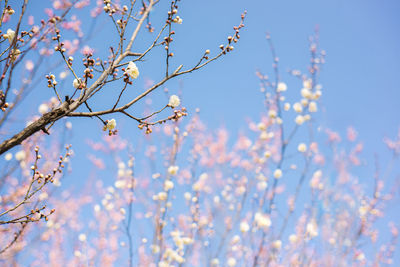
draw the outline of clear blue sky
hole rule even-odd
[[[361,0],[347,1],[343,0],[329,1],[309,0],[305,1],[221,0],[204,0],[202,1],[182,1],[180,5],[180,14],[184,22],[176,28],[175,47],[175,65],[183,64],[189,66],[194,63],[206,48],[218,52],[218,47],[232,31],[232,26],[238,24],[241,12],[247,10],[246,26],[241,33],[241,40],[235,47],[235,51],[226,57],[193,74],[182,77],[165,85],[175,94],[182,88],[183,103],[192,111],[198,106],[202,111],[202,118],[211,126],[225,125],[229,129],[246,129],[245,117],[256,119],[262,110],[262,103],[255,71],[260,70],[271,75],[271,57],[264,34],[270,31],[278,54],[283,79],[289,86],[288,94],[297,94],[301,86],[291,77],[284,72],[291,67],[305,71],[309,62],[308,37],[314,33],[315,26],[319,26],[320,38],[320,47],[328,52],[320,79],[323,86],[324,125],[342,132],[351,124],[359,131],[361,138],[376,148],[385,135],[394,136],[400,124],[400,106],[398,102],[400,95],[398,80],[400,73],[400,38],[398,32],[400,25],[400,2],[395,0]],[[144,77],[156,80],[163,74],[163,61],[153,57],[143,64],[138,64],[142,74],[137,84],[139,88],[144,85]],[[89,41],[90,45],[96,48],[98,55],[105,55],[108,51],[108,45],[113,43],[112,38],[94,33],[94,37]],[[164,8],[160,7],[153,13],[153,24],[157,29],[158,23],[165,19]],[[43,1],[40,5],[31,6],[32,13],[41,13],[47,1]],[[85,20],[87,8],[80,15],[84,23],[83,29],[89,28],[90,23]],[[104,16],[97,24],[97,29],[106,30]],[[159,97],[164,104],[163,92],[153,94],[155,102]],[[145,34],[144,40],[149,41],[149,36]]]
[[[255,116],[260,109],[252,108],[256,105],[262,106],[257,88],[258,82],[254,74],[256,68],[271,73],[271,57],[264,37],[267,30],[271,34],[281,61],[281,69],[298,68],[304,70],[309,61],[308,44],[307,37],[312,34],[316,24],[320,29],[320,46],[327,51],[327,59],[320,80],[324,87],[322,100],[326,110],[326,123],[334,129],[342,131],[351,124],[360,131],[360,137],[368,142],[380,141],[383,135],[394,135],[400,123],[400,107],[398,103],[400,96],[398,78],[400,74],[400,39],[398,30],[400,26],[400,1],[283,1],[199,1],[183,4],[183,10],[185,38],[192,40],[198,35],[195,31],[191,31],[202,17],[206,18],[204,24],[206,42],[211,43],[225,33],[227,28],[237,21],[237,15],[245,8],[248,12],[246,27],[242,33],[242,38],[235,53],[185,81],[185,100],[192,105],[202,106],[202,110],[217,110],[220,115],[215,117],[216,123],[223,121],[229,127],[235,127],[238,118],[242,118],[248,115]],[[290,91],[299,89],[293,78],[286,76]],[[206,103],[200,100],[208,98],[213,100]]]

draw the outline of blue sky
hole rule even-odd
[[[198,74],[199,79],[191,77],[185,81],[185,99],[188,103],[200,105],[204,101],[197,101],[212,96],[213,101],[208,101],[202,110],[218,110],[219,118],[233,128],[237,122],[236,118],[242,118],[247,115],[254,116],[259,111],[253,105],[260,105],[260,95],[257,89],[258,82],[254,74],[256,68],[271,73],[271,58],[265,39],[265,32],[270,32],[276,47],[280,62],[282,72],[289,68],[298,68],[304,70],[309,61],[308,44],[307,37],[312,35],[315,27],[319,26],[321,48],[327,51],[326,63],[323,69],[320,80],[324,87],[322,100],[326,110],[326,125],[342,132],[347,126],[352,125],[359,130],[361,138],[369,142],[381,140],[382,136],[395,134],[400,123],[398,101],[400,94],[397,78],[400,73],[400,53],[398,49],[400,42],[398,33],[400,4],[398,1],[201,1],[201,3],[184,3],[183,16],[186,20],[184,27],[193,27],[204,14],[196,11],[203,5],[208,7],[204,12],[207,18],[203,25],[209,32],[208,39],[215,40],[237,20],[236,16],[245,8],[248,12],[245,30],[241,33],[242,38],[235,53]],[[285,79],[289,85],[289,90],[299,90],[287,74]],[[190,39],[195,37],[196,32],[184,37]],[[196,97],[190,98],[192,92]],[[228,92],[221,88],[229,88]]]
[[[184,22],[175,29],[177,33],[173,47],[175,54],[174,64],[188,66],[196,62],[205,49],[217,52],[219,44],[224,43],[228,35],[232,34],[232,26],[238,24],[241,13],[247,9],[246,27],[242,29],[240,42],[235,46],[234,52],[201,70],[168,83],[166,87],[173,93],[181,92],[183,103],[191,111],[198,107],[202,110],[202,117],[212,128],[222,124],[231,129],[246,129],[246,117],[258,118],[263,106],[255,73],[257,69],[267,74],[272,74],[271,64],[272,60],[265,38],[265,33],[270,32],[280,60],[280,67],[282,78],[289,86],[288,94],[298,94],[301,85],[292,77],[286,74],[287,69],[299,69],[305,72],[309,62],[308,37],[314,34],[314,28],[319,27],[320,47],[327,52],[326,62],[319,78],[324,88],[322,102],[325,111],[323,125],[342,132],[352,124],[359,132],[361,138],[376,148],[385,135],[394,136],[400,124],[400,107],[397,103],[400,98],[400,93],[397,78],[400,73],[400,38],[398,34],[400,3],[394,0],[314,1],[263,1],[259,0],[245,1],[219,1],[205,0],[203,1],[182,1],[180,5],[180,14]],[[157,81],[163,71],[163,59],[159,60],[157,52],[140,66],[141,76],[137,83],[138,88],[143,88],[145,77]],[[88,44],[96,48],[97,55],[105,55],[108,51],[108,44],[113,44],[113,38],[95,32]],[[166,1],[152,14],[153,24],[156,28],[165,18],[164,10],[168,6]],[[103,16],[96,24],[98,30],[111,30]],[[146,46],[152,37],[144,33],[142,43],[137,46],[139,51]],[[80,18],[84,23],[83,29],[89,28],[90,22],[85,20],[87,9],[83,9]],[[165,102],[164,94],[161,89],[150,97]],[[32,13],[42,12],[45,2],[41,5],[32,6]]]

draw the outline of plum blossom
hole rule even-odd
[[[294,111],[298,113],[301,113],[302,111],[302,107],[300,103],[296,102],[293,106]]]
[[[86,235],[82,233],[83,234],[80,234],[78,238],[79,238],[79,241],[84,242],[85,242],[87,238]]]
[[[277,86],[277,92],[282,92],[287,90],[287,86],[286,83],[282,82],[279,82]]]
[[[107,129],[112,130],[116,127],[116,120],[114,119],[112,119],[108,121],[106,127]]]
[[[173,189],[174,185],[174,183],[172,181],[168,180],[166,181],[165,181],[164,185],[164,189],[165,191],[169,191],[169,190]]]
[[[277,116],[277,111],[273,109],[272,109],[268,111],[268,116],[271,118],[276,118]]]
[[[281,169],[277,169],[275,170],[273,176],[274,174],[274,178],[278,179],[282,177],[282,170]]]
[[[172,108],[174,108],[180,105],[180,98],[176,95],[171,95],[169,99],[168,107],[169,105]]]
[[[179,169],[179,167],[175,165],[173,165],[168,168],[168,173],[171,175],[176,175]]]
[[[6,161],[10,161],[12,159],[13,155],[11,153],[7,153],[4,158],[5,158]]]
[[[5,38],[7,38],[10,44],[12,43],[15,36],[15,31],[11,29],[8,29],[6,34],[2,36]]]
[[[81,83],[81,79],[79,77],[79,81],[78,79],[74,79],[73,82],[73,87],[77,89],[77,87],[78,89]]]
[[[263,228],[269,228],[271,225],[271,220],[268,215],[258,212],[255,215],[254,219],[258,227]]]
[[[228,257],[227,265],[230,267],[236,266],[237,262],[235,258],[231,257],[229,259]]]
[[[317,110],[317,106],[316,102],[312,101],[309,103],[309,108],[308,106],[309,112],[316,112]]]
[[[178,16],[176,16],[173,20],[173,22],[178,24],[182,24],[183,20]]]
[[[298,146],[298,151],[302,153],[306,152],[307,148],[306,144],[302,143],[301,142]]]
[[[296,124],[300,125],[304,123],[305,119],[304,120],[304,116],[300,115],[298,115],[295,119]]]
[[[18,151],[15,155],[16,160],[21,161],[25,160],[26,156],[26,154],[23,150],[19,150],[21,151]]]
[[[135,79],[139,76],[139,72],[138,68],[134,62],[132,61],[130,61],[127,68],[126,69],[125,74],[127,74],[130,78]]]
[[[22,52],[18,49],[13,49],[11,52],[11,61],[14,62],[18,57],[21,53]]]
[[[38,109],[38,110],[40,114],[44,114],[48,112],[49,110],[49,106],[46,104],[44,103],[40,105]]]
[[[276,240],[272,243],[272,247],[278,250],[280,250],[282,246],[282,241],[280,240]]]
[[[240,223],[240,231],[244,233],[244,232],[248,232],[250,228],[249,224],[245,221],[244,221]]]
[[[25,64],[25,66],[26,70],[31,71],[33,70],[35,65],[34,64],[31,60],[27,60]]]

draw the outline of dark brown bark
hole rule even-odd
[[[40,118],[32,123],[9,139],[4,141],[0,145],[0,155],[6,152],[10,149],[22,143],[23,141],[37,132],[45,129],[46,125],[52,123],[65,116],[69,112],[71,111],[70,107],[68,102],[63,102],[61,106],[45,114]]]

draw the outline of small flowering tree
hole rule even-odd
[[[137,117],[132,112],[133,107],[152,92],[174,78],[196,71],[231,51],[240,37],[239,32],[243,26],[244,14],[239,25],[235,27],[233,33],[213,56],[207,48],[199,57],[199,60],[190,67],[184,68],[182,63],[172,70],[174,51],[173,43],[176,25],[182,24],[182,18],[178,16],[179,0],[170,0],[169,9],[165,11],[165,22],[158,27],[152,27],[150,15],[161,4],[159,0],[134,1],[120,1],[54,0],[50,1],[44,11],[46,17],[36,17],[29,10],[35,2],[26,0],[17,2],[5,0],[0,3],[2,5],[0,23],[2,29],[0,61],[0,126],[2,130],[2,137],[0,141],[0,155],[5,157],[3,178],[1,178],[2,194],[0,198],[0,224],[4,233],[8,233],[9,237],[0,249],[0,254],[4,253],[20,239],[26,229],[28,223],[43,219],[48,220],[48,215],[55,211],[41,204],[47,197],[46,193],[40,194],[48,183],[57,184],[71,153],[69,144],[64,155],[60,149],[43,150],[38,146],[58,139],[46,139],[46,135],[57,135],[57,131],[65,131],[56,127],[60,120],[69,117],[90,117],[97,118],[109,135],[115,135],[117,131],[117,121],[111,117],[115,112],[135,121],[141,129],[145,128],[147,134],[152,132],[152,126],[169,121],[176,121],[187,114],[185,108],[180,108],[180,98],[173,94],[168,103],[145,117]],[[137,85],[133,82],[140,76],[139,66],[158,48],[165,52],[163,75],[162,79],[131,99],[123,100],[124,93],[128,87]],[[84,33],[76,12],[85,12],[91,15],[93,21],[104,18],[113,26],[114,32],[106,34],[117,36],[110,47],[100,47],[99,56],[88,46],[91,32]],[[43,85],[53,92],[53,98],[39,105],[40,116],[33,116],[25,111],[27,94],[43,92]],[[109,98],[106,108],[96,109],[93,104],[92,99],[112,87],[117,87],[114,98]],[[144,44],[146,48],[140,51],[135,51],[141,36],[146,28],[153,40]],[[153,120],[154,115],[161,113],[168,108],[172,108],[172,114],[157,120]],[[27,124],[13,118],[13,114],[25,114]],[[51,73],[46,65],[50,65],[51,70],[58,68],[63,70],[59,76]],[[20,151],[15,154],[16,163],[12,158],[12,149],[20,145]],[[76,55],[80,48],[83,58]],[[70,129],[70,124],[66,123],[65,128]],[[104,56],[104,51],[109,51],[108,55]],[[56,66],[51,66],[54,62],[58,62]],[[40,82],[45,78],[46,84]]]
[[[8,77],[7,87],[2,90],[0,98],[0,105],[4,113],[12,110],[20,99],[14,99],[10,107],[9,98],[10,84],[16,67],[31,50],[35,49],[50,38],[48,45],[55,45],[54,50],[58,55],[75,78],[72,83],[73,89],[70,93],[62,95],[58,92],[58,82],[54,74],[46,76],[49,88],[53,89],[57,99],[53,108],[47,112],[46,108],[42,109],[44,114],[38,119],[31,122],[28,126],[0,144],[0,154],[4,153],[13,147],[19,144],[37,132],[42,131],[47,133],[55,122],[64,117],[96,117],[107,126],[107,122],[101,117],[114,113],[121,113],[136,121],[150,132],[150,126],[171,119],[177,119],[185,112],[177,112],[178,115],[156,122],[147,121],[153,116],[145,118],[136,118],[127,110],[140,100],[172,78],[195,71],[233,50],[232,44],[240,38],[239,31],[243,26],[244,13],[240,25],[234,28],[234,35],[228,37],[227,45],[221,45],[219,54],[209,58],[210,51],[207,49],[194,66],[184,71],[183,64],[171,72],[170,67],[170,62],[174,54],[171,50],[174,32],[173,30],[174,24],[182,24],[182,19],[177,15],[179,0],[172,1],[168,12],[166,21],[153,41],[144,52],[132,52],[134,44],[143,25],[147,22],[147,27],[150,32],[155,31],[149,20],[150,11],[160,2],[151,0],[139,6],[135,1],[130,1],[130,6],[118,4],[105,0],[103,9],[114,24],[120,39],[115,46],[110,48],[110,53],[107,60],[93,59],[93,53],[86,51],[83,60],[84,69],[81,76],[76,70],[73,56],[67,56],[68,51],[62,36],[62,29],[67,21],[67,15],[75,7],[80,7],[87,4],[87,1],[54,1],[54,5],[63,12],[60,17],[52,13],[47,22],[43,20],[41,27],[34,26],[28,31],[20,31],[22,20],[29,2],[24,0],[15,30],[9,29],[2,39],[8,40],[10,44],[3,53],[5,64],[1,81]],[[154,49],[161,46],[165,48],[166,54],[165,77],[160,81],[130,101],[124,104],[120,104],[121,97],[128,85],[132,85],[134,79],[139,76],[139,70],[135,63],[142,60]],[[119,82],[123,81],[117,100],[112,104],[112,108],[97,111],[93,111],[89,102],[92,97],[98,94],[113,82]],[[15,12],[6,2],[1,16],[11,16]],[[126,31],[133,21],[135,25],[132,32]],[[78,111],[79,107],[85,107],[88,111]],[[22,54],[19,48],[26,48]],[[161,112],[163,110],[157,110],[154,114]],[[117,75],[121,69],[123,74]],[[136,12],[140,17],[135,17]],[[160,40],[165,35],[167,36]]]

